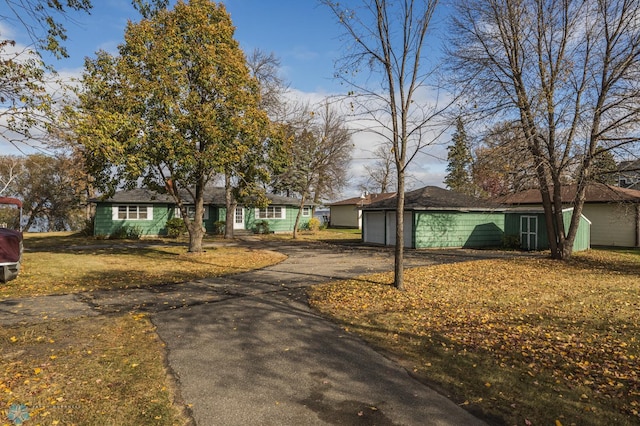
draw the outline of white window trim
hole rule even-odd
[[[122,204],[118,205],[112,205],[112,220],[117,221],[134,221],[153,220],[153,206],[141,204],[137,205],[131,204]],[[147,218],[143,219],[135,218],[128,218],[128,211],[130,207],[136,207],[138,212],[142,209],[146,208]],[[127,219],[119,219],[119,207],[127,207]]]
[[[284,206],[266,206],[268,207],[262,209],[260,208],[255,208],[255,219],[258,220],[282,220],[286,219],[286,207]],[[260,214],[261,210],[275,209],[276,208],[280,208],[281,213],[281,217],[270,217],[272,218],[265,217],[261,217]]]
[[[205,204],[204,209],[203,220],[208,220],[209,218],[209,206]],[[174,217],[178,218],[182,218],[181,212],[179,208],[179,207],[176,206],[174,210]],[[186,205],[187,209],[193,208],[194,210],[194,216],[195,214],[195,206],[193,205]]]
[[[311,217],[312,215],[312,208],[307,206],[304,206],[302,210],[302,217]]]

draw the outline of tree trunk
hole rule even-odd
[[[204,188],[202,183],[196,184],[195,191],[195,213],[194,218],[188,227],[189,235],[189,246],[188,251],[192,253],[201,253],[203,250],[202,242],[204,235],[203,223],[204,203]]]
[[[636,208],[635,215],[636,219],[635,223],[636,239],[636,247],[640,247],[640,204],[636,204]]]
[[[235,211],[237,204],[234,198],[232,193],[231,180],[228,172],[225,176],[225,205],[226,209],[225,220],[225,224],[224,239],[234,239],[234,231]]]
[[[301,201],[299,207],[294,224],[293,233],[292,239],[297,239],[297,233],[300,220],[303,208],[306,201],[306,195],[302,195]]]
[[[573,252],[573,248],[580,224],[583,209],[586,196],[586,184],[582,182],[577,186],[576,193],[573,204],[573,210],[568,230],[565,241],[565,245],[563,248],[562,260],[567,260],[571,258]]]
[[[404,290],[404,267],[403,263],[404,249],[404,206],[405,194],[404,187],[405,181],[404,171],[398,166],[397,198],[396,213],[396,241],[394,255],[394,286],[399,290]]]
[[[35,222],[36,217],[38,212],[36,210],[32,209],[28,212],[27,216],[27,220],[24,229],[27,233],[31,227]]]
[[[188,228],[189,234],[189,244],[188,251],[191,253],[199,253],[203,252],[202,239],[203,241],[204,232],[202,228],[202,219],[198,220],[195,220],[192,222],[192,226]]]

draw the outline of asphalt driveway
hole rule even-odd
[[[0,324],[26,323],[118,312],[141,311],[148,312],[166,346],[168,367],[176,377],[181,398],[187,404],[194,423],[201,426],[218,425],[471,425],[483,423],[443,396],[415,380],[403,369],[333,323],[315,314],[306,304],[305,287],[318,283],[393,269],[393,252],[387,249],[325,244],[307,245],[284,241],[267,243],[250,239],[237,243],[251,248],[276,250],[289,256],[284,262],[263,269],[227,276],[169,285],[8,300],[0,301]],[[498,252],[453,250],[445,251],[407,251],[405,263],[407,267],[480,258],[503,256]]]
[[[198,425],[469,425],[483,423],[447,399],[415,380],[403,369],[369,347],[364,342],[311,311],[306,304],[305,287],[312,284],[373,272],[393,269],[393,258],[389,251],[377,249],[353,249],[331,246],[309,248],[303,245],[280,243],[270,247],[288,255],[288,259],[277,265],[231,277],[202,281],[228,296],[220,300],[158,313],[152,317],[158,332],[167,345],[169,365],[179,382],[183,400],[190,406],[192,416]],[[408,256],[407,263],[413,265],[460,260],[460,254],[434,252],[430,255]]]

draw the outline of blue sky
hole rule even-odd
[[[259,49],[267,53],[274,52],[282,64],[282,76],[290,83],[292,88],[305,92],[330,92],[338,89],[337,82],[332,79],[335,59],[339,56],[341,44],[339,40],[340,30],[327,8],[319,6],[315,0],[228,0],[224,2],[236,28],[236,38],[246,53]],[[116,53],[118,44],[122,42],[127,20],[139,21],[139,14],[132,8],[130,0],[94,0],[91,15],[77,13],[73,15],[74,21],[66,24],[68,35],[66,46],[71,57],[61,61],[50,60],[59,71],[74,73],[82,68],[85,56],[93,56],[98,49],[103,49],[111,53]],[[29,42],[19,31],[18,38],[23,44]]]
[[[244,51],[248,53],[256,49],[269,53],[273,52],[281,61],[281,76],[289,83],[290,88],[313,101],[318,101],[326,95],[340,93],[346,89],[333,78],[335,61],[340,58],[343,44],[340,40],[342,29],[336,22],[330,10],[315,0],[225,0],[224,3],[236,28],[235,36]],[[141,18],[132,6],[130,0],[93,0],[93,8],[90,15],[73,12],[66,24],[68,39],[65,44],[70,55],[68,59],[58,60],[46,58],[63,76],[79,76],[82,71],[85,56],[93,57],[97,50],[102,49],[115,54],[118,46],[123,40],[124,30],[128,20],[136,21]],[[371,159],[371,154],[378,142],[372,135],[360,134],[354,138],[355,146],[351,170],[351,185],[344,192],[344,198],[359,195],[357,184],[364,176],[363,168]],[[445,163],[433,158],[433,154],[419,158],[411,168],[414,178],[408,182],[413,187],[428,185],[442,185]],[[22,44],[29,44],[29,40],[21,27],[10,28],[15,39]],[[446,157],[446,151],[441,146],[435,153],[435,157]],[[0,8],[6,7],[4,2],[0,2]]]

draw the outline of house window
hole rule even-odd
[[[312,211],[311,207],[303,207],[302,214],[303,217],[310,217],[312,212]]]
[[[187,206],[186,206],[188,218],[192,220],[195,218],[195,206],[193,205],[189,205]],[[203,220],[208,220],[209,218],[209,206],[205,205],[204,208]],[[182,216],[179,208],[177,207],[176,207],[174,212],[174,216],[177,218],[181,218]]]
[[[265,208],[256,208],[255,213],[256,219],[285,219],[285,211],[286,211],[283,207],[279,206],[269,206]]]
[[[114,220],[153,220],[153,209],[151,206],[137,205],[122,205],[113,207],[112,216]]]

